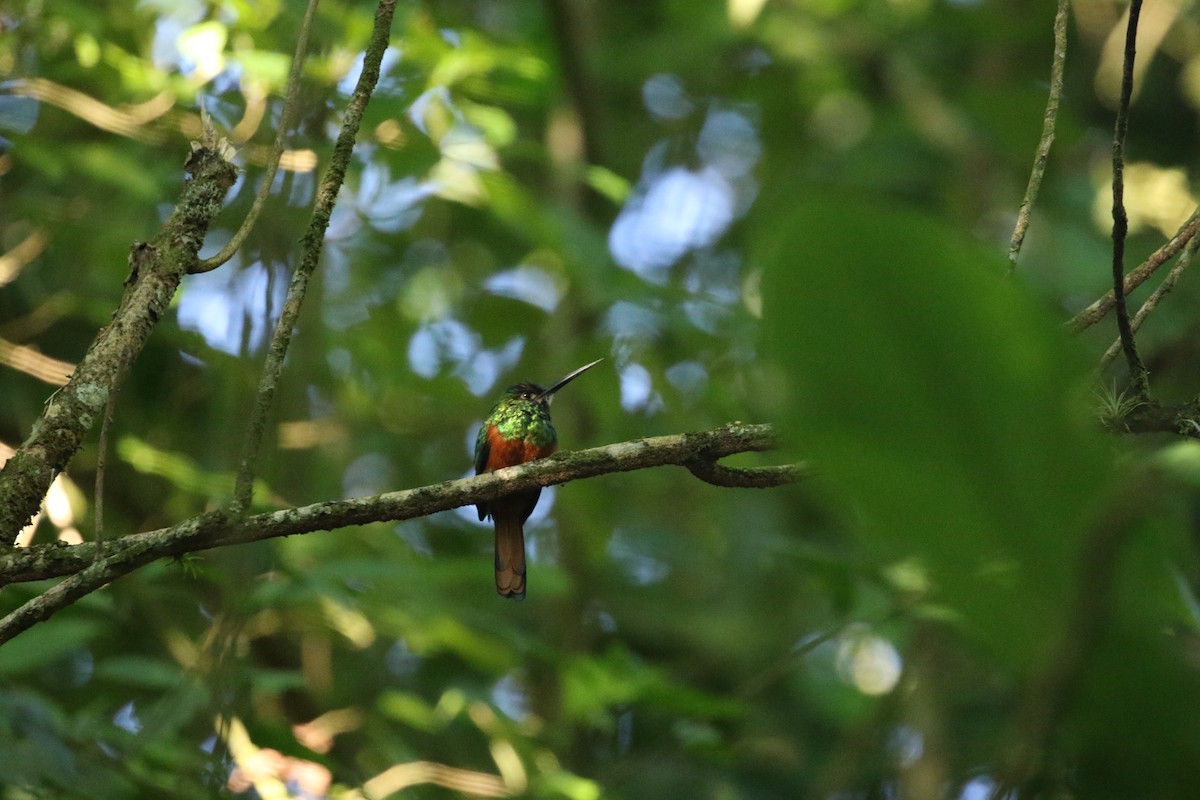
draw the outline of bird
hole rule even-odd
[[[548,388],[529,382],[518,383],[505,389],[487,416],[477,435],[475,451],[475,474],[480,474],[546,457],[557,449],[557,435],[551,419],[550,405],[555,393],[583,373],[605,359],[601,358],[576,369]],[[541,492],[541,486],[476,504],[480,521],[490,516],[494,524],[495,540],[494,548],[496,590],[501,597],[523,601],[526,594],[526,568],[523,525],[537,505]]]

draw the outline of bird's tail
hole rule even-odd
[[[497,592],[503,597],[518,600],[524,599],[526,592],[526,567],[523,528],[519,518],[502,515],[494,518],[495,524],[495,575]]]

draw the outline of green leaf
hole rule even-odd
[[[910,558],[928,569],[933,600],[964,614],[964,629],[1017,664],[1028,664],[1060,628],[1074,579],[1080,539],[1109,470],[1105,445],[1082,410],[1084,370],[1067,349],[1058,326],[1023,293],[1019,283],[1004,278],[997,251],[982,248],[940,222],[897,208],[825,196],[801,202],[779,217],[764,249],[764,320],[769,352],[784,374],[786,425],[857,533],[867,553],[883,563]]]
[[[411,692],[388,691],[379,698],[379,709],[383,714],[418,730],[434,732],[445,727],[450,718],[441,711],[440,707],[436,708],[430,705],[421,697]]]
[[[184,676],[178,665],[164,660],[135,655],[107,657],[96,666],[95,677],[116,683],[147,688],[171,689],[179,687],[184,682]]]
[[[100,632],[101,625],[90,620],[66,617],[55,620],[53,625],[37,625],[3,645],[0,649],[0,678],[9,679],[35,671],[52,664],[72,651],[85,645]]]

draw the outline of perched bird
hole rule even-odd
[[[604,359],[598,359],[571,372],[548,389],[526,382],[508,387],[490,411],[477,436],[475,454],[475,472],[479,474],[549,456],[557,448],[557,436],[550,417],[550,405],[555,393],[575,378]],[[497,591],[503,597],[520,600],[526,595],[526,570],[523,525],[537,504],[541,491],[540,487],[477,504],[479,520],[491,515],[495,531],[495,574]]]

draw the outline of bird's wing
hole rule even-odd
[[[490,446],[488,432],[489,425],[485,422],[481,427],[477,436],[475,452],[475,474],[480,474],[486,470],[490,452]],[[489,514],[487,503],[478,503],[476,505],[480,521],[484,520]]]
[[[475,449],[475,472],[477,475],[482,473],[487,470],[487,465],[490,454],[489,429],[489,425],[485,422],[481,427],[477,435]]]

